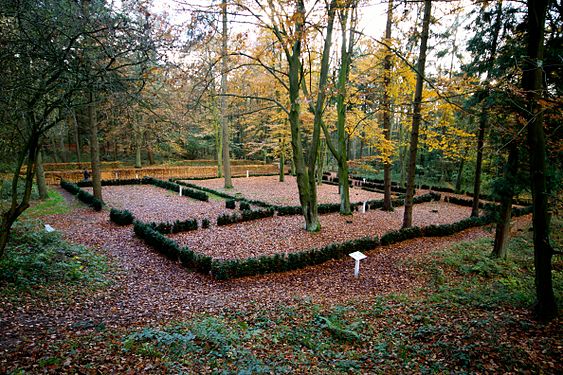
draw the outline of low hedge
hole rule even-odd
[[[226,203],[226,208],[229,209],[235,209],[236,207],[236,200],[234,199],[228,199],[224,202]]]
[[[142,179],[146,183],[150,184],[176,192],[180,193],[180,185],[176,183],[169,181],[162,180],[150,177],[146,177]],[[194,199],[202,201],[209,201],[209,196],[205,192],[188,188],[182,187],[182,196],[187,196]]]
[[[195,189],[210,193],[223,198],[236,201],[239,200],[243,200],[250,204],[268,208],[273,206],[268,203],[262,201],[256,200],[251,200],[234,196],[230,194],[205,187],[177,180],[174,180],[177,184]]]
[[[131,185],[140,185],[145,183],[143,179],[111,179],[109,180],[102,180],[101,183],[102,186],[110,186]],[[77,183],[78,186],[83,187],[92,187],[93,184],[91,179],[87,181],[81,181]]]
[[[145,241],[148,245],[152,247],[162,254],[169,258],[173,260],[178,260],[180,250],[176,242],[166,237],[148,225],[139,221],[134,221],[134,231],[137,236]]]
[[[292,270],[301,268],[312,265],[320,264],[332,259],[339,259],[354,251],[366,251],[375,248],[379,243],[378,237],[365,237],[340,243],[333,243],[319,249],[316,248],[294,253],[284,254],[277,254],[252,258],[227,260],[213,260],[211,267],[211,274],[216,278],[221,280],[247,276]]]
[[[134,216],[133,215],[130,211],[126,210],[120,210],[113,208],[111,208],[110,213],[110,220],[114,222],[119,225],[127,225],[132,224],[134,220]]]
[[[208,274],[211,270],[212,261],[212,257],[203,254],[197,253],[193,251],[187,247],[182,247],[179,252],[179,258],[181,263],[187,268],[192,269],[196,271],[201,273]]]
[[[177,220],[172,223],[166,222],[158,223],[152,222],[147,224],[153,229],[157,231],[162,234],[166,234],[183,232],[187,231],[196,230],[198,229],[198,223],[196,219],[189,219],[183,221]]]
[[[101,200],[97,198],[93,195],[81,189],[78,185],[61,180],[60,186],[64,189],[68,191],[72,194],[77,196],[78,199],[92,207],[96,211],[101,211],[103,204]]]
[[[251,210],[250,203],[244,200],[241,200],[239,205],[239,209],[242,211],[247,210]]]
[[[249,221],[261,219],[273,216],[275,212],[273,207],[268,209],[258,210],[254,210],[246,209],[240,212],[242,213],[235,212],[231,214],[223,214],[217,217],[217,226],[222,226],[236,223]]]

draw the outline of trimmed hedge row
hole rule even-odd
[[[174,241],[166,237],[154,229],[149,225],[136,220],[134,223],[134,231],[136,235],[144,240],[148,245],[152,247],[159,252],[169,258],[173,260],[178,260],[180,251],[178,244]]]
[[[213,194],[220,197],[230,200],[238,201],[241,200],[245,200],[247,203],[268,208],[273,206],[263,201],[255,200],[251,200],[234,196],[226,193],[209,188],[177,180],[175,180],[177,184],[202,191]]]
[[[332,259],[339,259],[354,251],[366,251],[378,246],[380,240],[376,237],[366,237],[340,243],[333,243],[319,249],[314,248],[300,252],[285,254],[277,254],[252,258],[227,260],[213,260],[211,268],[211,274],[217,279],[221,280],[240,277],[299,269],[307,266],[320,264]]]
[[[97,198],[93,195],[81,189],[78,185],[61,180],[60,186],[64,189],[68,191],[72,194],[77,196],[78,199],[92,207],[96,211],[100,211],[103,206],[103,202]]]
[[[101,183],[102,186],[110,186],[131,185],[140,185],[145,183],[143,179],[111,179],[109,180],[102,180]],[[83,187],[92,187],[93,183],[91,180],[87,180],[89,181],[81,181],[77,183],[78,186]]]
[[[134,220],[134,216],[133,215],[130,211],[126,210],[120,210],[113,208],[111,208],[110,213],[110,220],[114,222],[119,225],[127,225],[132,224]]]
[[[143,180],[146,183],[150,184],[169,190],[176,192],[180,192],[180,185],[174,182],[157,179],[150,177],[144,177]],[[182,187],[182,196],[187,196],[194,199],[202,201],[209,201],[209,196],[205,193],[201,191]]]
[[[270,208],[262,210],[252,210],[248,209],[242,210],[241,214],[236,212],[232,214],[223,214],[217,217],[217,226],[222,226],[236,223],[249,221],[261,219],[273,216],[275,212],[273,208]]]
[[[166,234],[183,232],[187,231],[196,230],[198,229],[198,223],[196,219],[189,219],[183,221],[177,220],[172,223],[166,222],[158,223],[152,222],[147,224],[153,229],[157,231],[162,234]]]

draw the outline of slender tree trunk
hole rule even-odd
[[[488,125],[488,98],[489,94],[488,89],[484,91],[482,101],[482,108],[479,125],[479,129],[477,147],[477,155],[473,196],[473,201],[471,217],[477,217],[479,214],[479,201],[483,152],[485,132]],[[498,43],[498,39],[500,32],[502,21],[502,0],[497,0],[496,11],[496,17],[493,34],[493,37],[489,59],[487,65],[486,82],[492,76]]]
[[[79,128],[77,120],[76,113],[75,109],[72,109],[71,119],[73,124],[74,134],[74,138],[76,145],[76,153],[77,161],[80,165],[81,161],[82,163],[81,150],[80,135]]]
[[[518,168],[518,146],[514,141],[510,146],[510,148],[507,162],[504,168],[504,174],[503,193],[501,197],[499,217],[496,225],[495,240],[492,253],[491,255],[496,258],[507,258],[507,249],[506,245],[509,238],[512,207],[512,203],[514,192],[514,188],[513,187],[516,182],[516,176]]]
[[[416,166],[416,159],[418,143],[419,129],[421,121],[421,107],[427,47],[432,4],[430,0],[425,0],[423,23],[423,28],[421,38],[421,43],[417,67],[417,77],[413,107],[413,116],[410,143],[407,183],[403,223],[402,227],[407,228],[412,226],[412,214]]]
[[[65,131],[64,124],[60,122],[59,127],[60,127],[58,135],[59,140],[59,144],[61,159],[63,163],[67,163],[68,161],[67,150],[65,144]]]
[[[222,16],[222,47],[221,70],[221,114],[222,136],[222,155],[224,179],[224,188],[233,188],[231,177],[229,135],[229,125],[227,119],[227,99],[225,95],[227,92],[227,66],[228,62],[227,49],[227,4],[226,0],[222,0],[221,6]]]
[[[485,132],[488,122],[488,111],[483,107],[480,118],[479,126],[479,130],[477,142],[477,154],[475,172],[474,182],[472,211],[471,212],[471,217],[478,217],[479,215],[480,188],[481,182],[481,176],[483,153],[484,144]]]
[[[134,134],[135,156],[135,168],[142,168],[142,136],[140,130],[141,129],[137,129],[133,129]]]
[[[551,264],[553,252],[549,237],[549,215],[547,198],[548,194],[546,179],[546,148],[543,124],[543,110],[540,100],[542,93],[542,79],[544,47],[544,27],[548,0],[528,0],[527,4],[528,8],[527,58],[523,70],[523,88],[527,94],[529,119],[528,128],[528,143],[530,155],[530,169],[533,204],[534,255],[536,294],[535,314],[539,320],[551,320],[557,315],[558,310],[554,295],[552,281],[552,268]]]
[[[153,165],[155,164],[154,155],[153,151],[151,146],[147,144],[147,156],[149,163],[149,165]]]
[[[48,198],[48,193],[46,184],[44,171],[42,159],[42,153],[39,148],[37,152],[37,157],[35,165],[35,170],[36,178],[38,189],[40,200],[44,200]]]
[[[322,185],[322,178],[324,166],[324,162],[326,155],[326,151],[327,147],[326,142],[325,140],[321,140],[321,142],[318,159],[318,164],[317,169],[316,180],[318,185]]]
[[[279,171],[279,182],[284,182],[285,170],[284,171],[285,165],[285,141],[283,138],[281,141],[280,148],[280,152]]]
[[[383,129],[385,138],[388,143],[391,139],[391,109],[390,96],[391,70],[392,66],[391,61],[391,51],[386,51],[384,62],[384,82],[383,105]],[[385,211],[393,211],[391,196],[391,171],[392,165],[390,160],[386,160],[384,163],[384,201],[382,209]],[[390,43],[392,35],[393,2],[393,0],[389,0],[388,5],[385,38],[386,43]]]
[[[33,183],[34,171],[33,167],[36,161],[37,153],[39,145],[39,135],[36,130],[35,119],[31,110],[28,116],[24,121],[29,121],[33,129],[29,138],[26,149],[18,155],[16,166],[12,179],[12,186],[10,207],[6,211],[2,213],[0,224],[0,259],[4,256],[6,247],[8,242],[12,226],[16,220],[29,206]],[[18,195],[18,185],[20,177],[20,172],[25,161],[26,163],[26,172],[24,192],[21,198]]]
[[[49,137],[50,147],[52,151],[52,157],[54,162],[57,163],[61,160],[58,153],[58,148],[55,141],[55,137],[54,134],[50,136]]]
[[[95,97],[92,88],[89,92],[88,117],[90,132],[90,151],[92,175],[93,195],[102,201],[101,171],[99,152],[98,131]]]

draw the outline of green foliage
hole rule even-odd
[[[321,327],[327,330],[338,340],[348,342],[357,342],[361,340],[361,335],[357,332],[362,324],[361,320],[352,324],[348,324],[337,316],[326,317],[322,316],[318,316],[316,321]]]
[[[139,221],[134,221],[134,231],[137,236],[142,239],[150,246],[162,254],[173,260],[177,260],[179,255],[180,250],[176,242],[166,237],[154,229],[149,225],[143,223]]]
[[[204,229],[206,229],[210,227],[210,220],[206,218],[204,218],[203,220],[202,218],[202,222],[201,227]]]
[[[248,210],[250,210],[251,209],[250,204],[246,201],[242,200],[240,203],[240,207],[239,207],[241,211]]]
[[[242,218],[238,213],[234,213],[232,214],[223,214],[218,216],[217,219],[217,225],[220,226],[227,225],[239,222],[243,219]]]
[[[77,196],[78,199],[92,207],[94,210],[99,211],[103,208],[103,202],[97,198],[93,195],[81,189],[78,185],[61,180],[60,186],[64,189],[68,191],[72,194]]]
[[[254,210],[246,209],[242,211],[242,221],[248,221],[261,219],[269,217],[272,217],[274,214],[274,209],[272,208],[267,208],[269,209],[258,210]]]
[[[204,274],[208,274],[211,270],[212,258],[209,256],[203,254],[197,253],[193,251],[187,247],[182,247],[179,252],[179,258],[182,264],[187,268],[192,269],[199,272]]]
[[[408,227],[410,228],[405,228],[398,230],[388,232],[381,237],[381,245],[384,246],[390,245],[399,242],[410,239],[421,237],[423,236],[423,228],[417,227]]]
[[[143,177],[143,183],[149,184],[169,190],[176,192],[180,192],[180,185],[176,183],[170,181],[166,181],[150,177]],[[187,196],[194,199],[202,201],[209,201],[209,196],[205,193],[201,191],[187,188],[182,188],[182,196]]]
[[[312,265],[320,264],[332,259],[339,259],[354,251],[365,251],[373,249],[379,245],[379,239],[376,237],[366,237],[339,243],[330,244],[320,249],[311,249],[300,252],[285,254],[277,254],[252,258],[228,260],[214,260],[211,268],[211,272],[214,277],[218,279],[225,279],[292,270],[301,268]]]
[[[0,286],[4,289],[28,289],[38,285],[44,286],[56,283],[70,283],[82,281],[92,281],[101,279],[101,275],[107,268],[105,258],[92,252],[85,247],[68,243],[62,239],[59,232],[46,232],[41,222],[36,220],[19,221],[14,224],[5,254],[0,260]]]
[[[226,203],[226,208],[229,209],[235,209],[236,207],[236,200],[234,199],[227,199],[225,203]]]
[[[130,211],[126,210],[120,210],[113,208],[110,211],[110,220],[114,222],[119,225],[127,225],[132,224],[134,220],[134,216],[133,215]]]
[[[25,211],[24,215],[28,217],[39,217],[47,215],[62,214],[69,212],[70,209],[63,196],[59,192],[49,189],[48,192],[48,198],[45,200],[39,200],[32,202],[31,206]]]
[[[133,185],[138,185],[145,184],[147,180],[143,179],[113,179],[109,180],[102,180],[101,183],[102,186],[112,186]],[[76,184],[80,187],[92,187],[92,182],[93,181],[90,180],[86,181],[81,181]]]
[[[0,180],[0,200],[11,200],[12,196],[12,180]],[[20,200],[23,197],[25,188],[25,181],[19,181],[17,189],[17,195]],[[31,191],[31,195],[30,199],[35,200],[39,198],[39,194],[38,193],[37,188],[34,184]]]

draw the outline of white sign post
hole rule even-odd
[[[45,224],[45,231],[48,232],[53,232],[56,230],[53,227],[48,224]]]
[[[366,209],[367,201],[364,201],[363,204],[362,209],[362,213],[366,213]]]
[[[115,179],[118,179],[118,174],[119,173],[115,172]]]
[[[181,185],[179,188],[179,195],[182,196],[183,187]]]
[[[249,178],[249,170],[247,170],[246,173],[246,178]]]
[[[355,278],[359,277],[360,263],[360,261],[368,257],[364,254],[358,251],[355,252],[351,253],[348,255],[351,257],[355,260],[354,276],[357,277]]]

